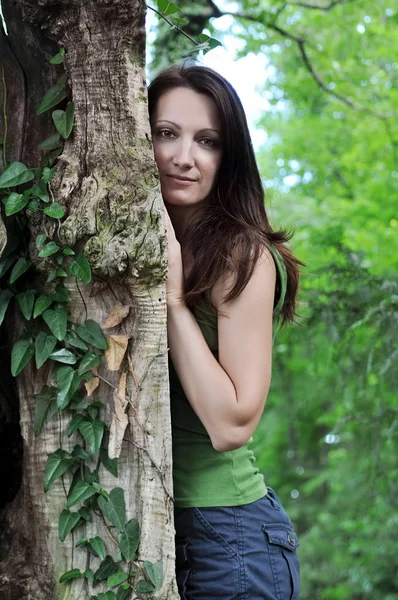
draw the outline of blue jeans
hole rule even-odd
[[[299,562],[296,552],[299,542],[292,528],[291,522],[272,489],[268,488],[268,495],[255,502],[241,506],[200,508],[175,508],[176,546],[176,576],[181,600],[209,600],[213,598],[220,600],[298,600],[300,581],[299,574]]]

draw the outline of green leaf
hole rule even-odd
[[[106,556],[106,549],[105,544],[103,540],[100,536],[96,536],[94,537],[89,539],[89,543],[95,554],[102,560],[104,560]]]
[[[32,200],[33,201],[30,201],[26,208],[32,212],[36,212],[40,209],[38,201],[34,200]]]
[[[56,345],[56,341],[55,337],[41,330],[35,341],[35,356],[36,368],[39,369],[49,357],[53,351]]]
[[[66,364],[74,364],[77,362],[77,358],[74,353],[69,350],[63,348],[51,353],[50,358],[52,360]]]
[[[47,238],[47,236],[43,234],[39,234],[36,238],[35,244],[37,249],[41,247],[43,245]]]
[[[84,574],[84,575],[87,579],[93,583],[94,583],[94,574],[92,570],[93,569],[87,569]]]
[[[88,460],[86,461],[92,460],[92,456],[80,445],[79,444],[75,445],[71,453],[71,457],[81,460]]]
[[[11,285],[13,283],[30,268],[31,264],[31,261],[21,257],[14,266],[11,273],[10,277],[10,281]]]
[[[86,421],[86,417],[84,415],[80,414],[76,414],[72,419],[72,420],[69,426],[67,436],[69,437],[79,428],[80,424]]]
[[[63,284],[58,284],[56,287],[55,291],[51,294],[51,297],[54,301],[62,303],[67,303],[71,301],[71,296],[67,288],[65,288]]]
[[[79,513],[83,519],[89,522],[92,522],[92,517],[90,513],[86,507],[83,507],[79,509]]]
[[[13,192],[9,196],[2,199],[5,206],[5,214],[8,216],[12,215],[18,212],[24,208],[28,203],[30,198],[26,195]]]
[[[78,547],[83,546],[88,544],[88,539],[84,536],[80,538],[75,545],[75,547]]]
[[[108,592],[102,592],[98,594],[97,599],[98,600],[117,600],[116,596],[114,592],[110,590],[106,591]]]
[[[55,134],[49,137],[40,144],[37,148],[39,150],[47,151],[57,149],[61,147],[62,147],[62,142],[58,133]]]
[[[66,452],[62,451],[57,451],[54,453],[49,454],[46,465],[44,475],[44,492],[46,493],[49,489],[52,483],[57,479],[62,476],[73,463],[73,461]]]
[[[11,355],[11,372],[14,378],[19,374],[31,359],[34,356],[35,350],[34,344],[30,341],[22,339],[16,342],[13,347]]]
[[[83,375],[86,372],[99,365],[101,361],[101,357],[91,351],[90,351],[85,354],[81,360],[78,371],[79,375]]]
[[[107,342],[105,337],[99,325],[95,321],[91,320],[87,320],[84,324],[79,326],[77,330],[78,335],[86,342],[97,348],[105,350],[107,347]]]
[[[79,393],[75,393],[73,396],[72,401],[69,406],[70,411],[71,410],[79,410],[87,408],[89,404],[89,399],[87,398],[82,398]]]
[[[34,319],[35,318],[44,312],[53,302],[52,298],[49,298],[51,297],[44,295],[40,295],[37,299],[35,303],[33,314]]]
[[[160,589],[162,585],[163,581],[163,570],[162,563],[160,562],[153,563],[149,561],[144,561],[143,564],[146,574],[156,589]]]
[[[134,559],[139,545],[140,539],[140,525],[136,519],[131,519],[126,523],[125,530],[121,535],[119,545],[124,559],[128,562]]]
[[[43,170],[42,176],[42,180],[41,181],[45,184],[47,184],[54,176],[56,172],[56,168],[55,167],[53,168],[45,167]]]
[[[134,590],[138,593],[145,593],[152,592],[156,589],[155,588],[152,584],[143,579],[139,581]]]
[[[54,415],[57,411],[57,406],[55,400],[55,389],[45,385],[44,388],[37,394],[33,396],[35,400],[34,431],[36,436],[39,436],[44,427]]]
[[[49,60],[50,64],[59,64],[63,63],[64,56],[63,55],[61,52],[59,52]]]
[[[76,256],[75,260],[68,266],[69,273],[73,276],[85,283],[90,283],[91,279],[91,268],[89,262],[83,254],[79,254],[81,255]]]
[[[58,277],[66,277],[68,276],[66,272],[61,268],[57,268],[55,272],[55,276]]]
[[[172,16],[171,18],[170,16],[170,21],[175,25],[179,27],[181,27],[187,25],[189,22],[189,20],[185,18],[178,17]]]
[[[60,577],[59,582],[60,583],[72,579],[80,578],[84,576],[79,569],[75,568],[66,572]]]
[[[109,472],[115,477],[118,477],[118,459],[116,458],[110,459],[108,453],[106,449],[102,447],[99,454],[100,455],[100,459],[105,469]]]
[[[121,586],[120,586],[117,591],[117,600],[126,600],[126,599],[130,594],[131,588],[130,584],[125,584]]]
[[[75,254],[74,250],[68,247],[65,247],[63,250],[63,254],[67,256],[71,256],[75,255]]]
[[[11,254],[11,255],[7,257],[0,261],[0,277],[2,277],[10,267],[17,259],[17,257],[15,254]]]
[[[169,0],[159,0],[157,1],[159,12],[160,12],[165,16],[167,16],[173,14],[177,12],[180,12],[180,8],[175,4],[172,2],[167,1]]]
[[[54,335],[59,341],[63,341],[66,335],[67,327],[67,323],[68,313],[65,307],[60,305],[53,309],[48,309],[43,312],[43,318]]]
[[[86,344],[80,339],[74,331],[68,331],[65,337],[65,342],[72,346],[83,350],[87,350],[88,348]]]
[[[50,256],[54,254],[60,249],[59,245],[52,241],[48,243],[39,251],[38,256],[41,257],[46,257]]]
[[[81,515],[77,512],[72,512],[66,509],[63,509],[60,515],[59,522],[59,539],[63,542],[68,534],[75,528],[81,519]]]
[[[26,292],[22,292],[16,295],[16,298],[19,304],[22,313],[26,320],[30,320],[32,313],[35,300],[35,290],[27,290]]]
[[[3,321],[10,301],[14,294],[8,289],[6,289],[0,292],[0,326]]]
[[[39,185],[35,185],[31,190],[31,195],[38,198],[44,202],[46,203],[50,200],[48,192],[46,188],[46,185],[43,180],[42,180]]]
[[[92,423],[85,421],[80,424],[78,428],[83,437],[88,444],[92,452],[95,454],[99,451],[101,444],[105,428],[105,423],[101,421],[96,421]]]
[[[62,410],[66,407],[79,386],[80,384],[80,379],[77,373],[73,368],[68,366],[58,368],[56,379],[58,388],[57,403],[58,409]]]
[[[64,210],[60,204],[56,202],[53,202],[48,206],[44,208],[43,212],[48,216],[49,216],[53,218],[59,219],[63,217],[65,213]]]
[[[87,499],[94,495],[96,491],[94,487],[85,481],[78,481],[71,491],[68,497],[67,502],[67,509],[74,505]]]
[[[96,581],[102,581],[107,579],[107,578],[118,570],[118,566],[110,555],[107,555],[105,559],[102,561],[94,575]]]
[[[67,106],[65,111],[61,110],[57,110],[52,113],[52,118],[55,126],[57,130],[64,139],[68,138],[72,132],[74,120],[74,105],[72,102],[68,102]]]
[[[115,525],[119,532],[123,532],[125,528],[126,516],[126,511],[124,494],[124,490],[121,488],[115,488],[110,491],[110,499],[106,500],[102,495],[98,499],[98,504],[105,517],[114,525]]]
[[[32,171],[27,168],[22,162],[15,161],[7,168],[3,172],[0,177],[0,188],[7,188],[16,186],[27,182],[33,179],[34,175]]]
[[[123,571],[120,570],[108,577],[107,582],[107,586],[110,587],[114,587],[124,582],[128,579],[128,574]]]
[[[63,90],[66,80],[66,74],[63,74],[59,80],[56,85],[52,86],[46,93],[43,98],[39,106],[36,111],[36,115],[39,115],[55,106],[60,103],[63,99],[67,97],[67,93]]]

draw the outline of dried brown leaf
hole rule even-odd
[[[103,321],[102,327],[105,329],[109,328],[114,327],[122,322],[127,316],[131,307],[126,306],[119,302],[117,302],[104,322]]]
[[[128,335],[112,335],[107,337],[108,346],[105,352],[105,358],[107,365],[108,370],[113,371],[118,371],[125,355],[130,337],[132,337]]]
[[[99,281],[95,281],[92,285],[91,287],[89,297],[94,297],[99,294],[106,290],[108,288],[108,284],[105,282]]]
[[[113,395],[115,412],[112,415],[108,448],[108,453],[111,458],[119,457],[121,450],[125,431],[128,424],[128,417],[126,413],[128,402],[126,395],[127,373],[122,373],[119,380],[118,388]]]
[[[89,396],[93,395],[92,394],[99,385],[100,381],[98,377],[94,377],[94,378],[88,381],[84,384],[86,389],[87,395]]]

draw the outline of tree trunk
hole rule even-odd
[[[122,323],[105,331],[107,336],[122,335],[129,337],[127,352],[120,368],[114,371],[106,360],[99,368],[100,384],[92,396],[106,405],[104,420],[110,425],[110,453],[119,456],[119,478],[115,478],[101,467],[100,482],[104,489],[124,488],[128,518],[136,517],[141,526],[139,559],[163,564],[163,585],[158,595],[168,600],[178,599],[174,576],[174,536],[171,463],[171,435],[167,369],[166,308],[164,282],[166,274],[165,237],[161,217],[162,204],[152,152],[147,112],[145,70],[145,3],[141,0],[48,0],[38,3],[32,0],[2,1],[10,33],[8,70],[9,88],[20,86],[12,104],[7,103],[8,119],[15,119],[12,144],[7,152],[8,161],[19,159],[29,166],[37,166],[38,156],[32,149],[51,133],[48,114],[36,118],[34,111],[54,76],[54,67],[43,61],[57,53],[57,46],[64,47],[67,84],[75,106],[75,126],[57,163],[57,174],[50,184],[54,199],[64,207],[66,216],[59,230],[47,231],[55,239],[84,252],[91,264],[95,282],[89,285],[67,281],[71,294],[70,320],[79,324],[90,317],[101,325],[118,301],[130,311]],[[40,391],[48,376],[46,365],[37,372],[31,364],[18,376],[17,387],[23,448],[22,484],[15,499],[6,508],[1,546],[0,595],[3,600],[83,600],[93,593],[86,580],[78,579],[59,584],[59,575],[72,568],[96,568],[100,561],[74,545],[79,537],[100,535],[105,539],[109,555],[114,551],[113,543],[99,521],[80,527],[61,544],[58,535],[58,517],[65,504],[66,478],[55,482],[47,494],[43,493],[43,475],[47,454],[61,447],[69,451],[75,444],[65,435],[70,419],[58,413],[37,438],[33,430],[34,394]],[[30,223],[32,238],[43,230],[36,212]],[[39,290],[44,276],[37,271],[34,286]],[[33,243],[31,257],[39,268]],[[32,77],[35,68],[41,77]]]

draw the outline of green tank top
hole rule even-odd
[[[263,476],[255,466],[255,455],[249,448],[251,441],[234,451],[219,452],[214,449],[208,434],[186,397],[170,359],[169,361],[173,456],[174,503],[178,507],[192,507],[235,506],[253,502],[264,496],[267,491]],[[202,301],[195,306],[194,315],[208,345],[214,356],[218,359],[217,313]],[[279,276],[279,298],[273,313],[273,330],[275,331],[286,293],[287,277],[283,260],[275,248],[268,246],[273,256]]]

